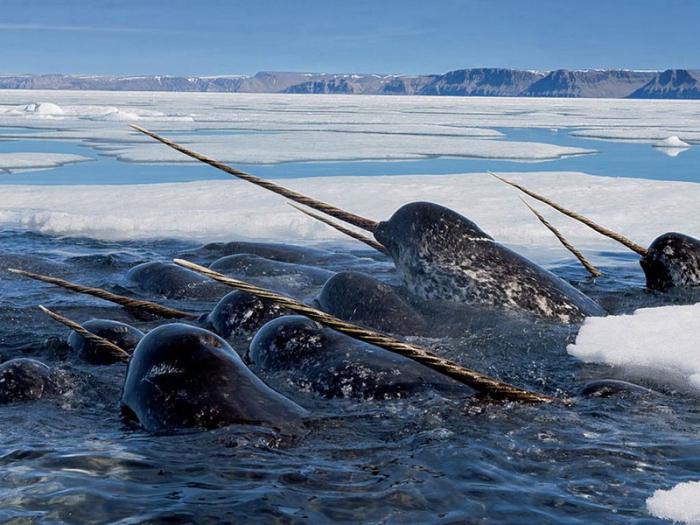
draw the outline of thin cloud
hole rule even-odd
[[[82,26],[78,25],[60,25],[38,24],[0,24],[0,30],[25,31],[51,31],[74,32],[100,32],[123,33],[135,33],[154,32],[159,30],[149,28],[115,27]]]

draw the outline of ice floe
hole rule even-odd
[[[29,171],[49,169],[66,164],[81,162],[91,160],[90,158],[79,155],[71,154],[52,153],[30,152],[19,152],[15,153],[0,153],[0,172],[10,172]]]
[[[682,140],[675,134],[653,144],[655,148],[670,157],[677,157],[681,153],[689,149],[690,145]]]
[[[290,208],[282,198],[250,184],[233,178],[186,183],[110,186],[0,186],[0,226],[30,229],[48,233],[84,235],[101,238],[135,238],[174,237],[204,240],[225,239],[253,239],[308,243],[324,241],[347,242],[344,236]],[[282,181],[286,186],[376,220],[386,219],[403,204],[418,200],[437,202],[463,213],[502,242],[553,250],[553,255],[560,258],[571,258],[558,242],[523,205],[517,191],[483,173],[421,176],[333,177],[294,178]],[[681,231],[700,237],[700,217],[696,212],[700,196],[700,184],[602,177],[572,172],[535,172],[508,176],[646,245],[664,231]],[[622,251],[620,246],[571,220],[540,207],[545,215],[573,242],[582,249]]]
[[[687,148],[691,145],[681,139],[677,135],[673,135],[654,143],[654,147],[661,148]]]
[[[370,159],[405,160],[439,155],[541,161],[584,152],[548,144],[505,140],[499,128],[533,128],[567,130],[577,136],[602,139],[639,141],[652,144],[673,135],[688,143],[700,143],[700,101],[649,101],[614,99],[545,99],[458,97],[328,96],[268,94],[33,91],[3,90],[0,108],[0,136],[3,126],[38,128],[24,133],[25,138],[35,137],[81,140],[94,147],[103,146],[106,142],[121,143],[119,154],[123,159],[139,159],[152,162],[183,162],[187,160],[140,144],[125,126],[126,122],[139,121],[164,133],[173,133],[195,146],[209,146],[212,152],[222,153],[229,161],[269,162]],[[307,132],[296,140],[287,133]],[[35,106],[39,111],[26,111]]]
[[[658,384],[700,392],[700,349],[697,335],[700,331],[700,303],[692,305],[675,305],[635,310],[634,314],[587,319],[581,328],[574,344],[569,345],[568,353],[586,362],[602,363],[622,368],[632,374],[646,378]]]
[[[333,133],[298,131],[288,132],[233,135],[217,135],[207,134],[178,136],[177,140],[203,153],[224,161],[249,164],[264,164],[286,162],[377,160],[413,160],[439,156],[446,156],[526,161],[542,161],[569,156],[594,153],[595,150],[540,143],[466,138],[449,136],[432,136],[356,133]],[[107,153],[117,155],[120,160],[143,163],[154,162],[183,163],[197,161],[151,140],[137,144],[132,143],[113,149]]]
[[[63,109],[59,106],[55,104],[48,102],[41,103],[31,103],[24,106],[23,110],[28,113],[32,113],[38,115],[49,115],[53,116],[58,115],[63,115],[64,113]]]
[[[647,510],[655,517],[689,525],[700,525],[700,481],[692,481],[679,484],[668,490],[656,490],[653,495],[646,500]]]

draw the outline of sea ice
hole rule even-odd
[[[676,305],[639,309],[632,314],[587,319],[582,326],[574,344],[568,345],[568,353],[586,362],[602,363],[622,368],[634,375],[646,378],[658,384],[700,391],[700,355],[697,335],[700,330],[700,303],[692,305]]]
[[[539,143],[481,139],[471,139],[451,136],[316,132],[306,131],[231,135],[218,135],[206,134],[177,136],[177,140],[200,152],[223,161],[249,164],[312,161],[395,160],[406,160],[426,158],[436,156],[452,156],[527,161],[543,161],[568,156],[594,153],[595,150]],[[143,163],[154,162],[180,163],[197,161],[151,140],[137,143],[124,143],[107,154],[116,154],[120,160]]]
[[[648,101],[617,99],[540,99],[472,97],[414,97],[204,93],[166,93],[50,91],[7,90],[2,92],[3,103],[0,107],[0,126],[41,128],[23,135],[86,141],[90,146],[103,148],[106,143],[123,143],[119,154],[125,159],[141,159],[151,161],[186,162],[171,153],[158,153],[158,148],[147,148],[126,129],[125,122],[139,121],[165,134],[175,132],[178,139],[189,138],[192,146],[208,146],[231,161],[276,162],[295,160],[413,159],[431,155],[454,155],[470,157],[541,161],[584,152],[550,144],[499,140],[504,135],[497,128],[533,128],[567,130],[578,136],[616,140],[633,140],[652,143],[676,134],[688,143],[700,142],[700,101]],[[25,111],[32,105],[45,108],[46,113]],[[281,146],[271,137],[280,133]],[[296,138],[285,135],[304,132]],[[46,101],[36,105],[36,98]],[[487,139],[480,144],[474,139]]]
[[[91,160],[90,158],[78,155],[72,154],[29,152],[20,152],[16,153],[0,153],[0,171],[11,172],[41,170],[48,169],[67,164]]]
[[[673,135],[668,137],[653,144],[654,147],[661,148],[687,148],[691,145],[681,139],[677,135]]]
[[[646,501],[647,508],[650,514],[659,518],[689,525],[700,525],[700,481],[692,481],[681,483],[668,490],[658,490],[650,497]]]
[[[33,113],[33,114],[46,116],[47,115],[53,116],[58,115],[63,115],[64,113],[63,109],[59,106],[53,103],[47,102],[41,103],[31,103],[24,106],[23,110],[28,113]]]
[[[204,240],[251,239],[305,243],[349,241],[340,233],[301,214],[287,205],[284,199],[248,183],[232,178],[186,183],[104,186],[0,186],[0,225],[57,234],[70,234],[116,239],[170,237]],[[546,257],[570,259],[570,255],[523,205],[518,192],[487,175],[474,173],[458,175],[294,178],[282,181],[285,186],[376,220],[386,219],[403,204],[418,200],[434,201],[458,211],[473,220],[501,242],[547,252]],[[536,172],[524,174],[509,173],[508,177],[575,209],[645,245],[665,231],[681,231],[700,237],[700,216],[696,212],[700,196],[700,185],[691,183],[601,177],[572,172]],[[626,251],[622,247],[579,224],[535,204],[580,249]]]

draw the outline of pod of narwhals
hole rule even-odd
[[[309,414],[301,405],[264,383],[254,372],[263,374],[272,385],[283,385],[289,396],[290,387],[322,399],[385,400],[403,398],[427,391],[465,399],[471,397],[475,391],[429,368],[375,346],[352,339],[246,292],[234,291],[199,274],[171,263],[156,262],[139,264],[126,273],[130,287],[154,298],[166,298],[206,307],[217,297],[222,296],[208,312],[192,314],[186,323],[168,323],[146,332],[118,320],[92,319],[81,326],[131,353],[119,403],[124,418],[155,434],[185,428],[209,428],[245,423],[270,426],[291,433],[301,428]],[[190,254],[211,261],[209,266],[221,272],[249,279],[264,278],[266,284],[289,288],[290,274],[318,292],[307,302],[337,317],[373,329],[402,336],[430,336],[445,326],[427,315],[444,303],[418,299],[405,286],[393,286],[360,272],[341,270],[352,255],[339,256],[320,250],[291,246],[273,245],[274,260],[256,254],[230,253],[247,249],[263,252],[264,245],[239,243],[235,245],[206,246]],[[0,366],[0,402],[18,401],[62,394],[59,385],[52,378],[53,371],[35,360],[14,360]],[[73,331],[66,341],[74,357],[93,365],[110,365],[121,361]],[[601,397],[629,392],[647,392],[642,387],[613,381],[597,381],[584,388],[583,395]],[[510,308],[489,308],[491,321],[507,318]],[[327,263],[326,268],[289,260]],[[456,319],[476,311],[457,310]],[[362,264],[362,260],[353,259],[352,268]],[[515,320],[524,315],[516,310]]]
[[[130,269],[125,277],[133,292],[202,308],[198,313],[183,312],[180,322],[165,324],[144,333],[133,326],[106,320],[90,320],[83,326],[131,354],[120,399],[123,416],[151,432],[168,432],[182,428],[212,428],[237,423],[261,424],[285,430],[298,428],[309,415],[306,409],[262,381],[254,372],[262,373],[274,387],[278,379],[292,398],[295,388],[323,399],[339,398],[379,401],[406,397],[428,390],[447,396],[470,399],[476,391],[412,360],[338,333],[278,306],[274,301],[231,289],[220,283],[170,262],[146,262]],[[384,222],[371,221],[225,166],[146,131],[140,130],[191,156],[374,234],[374,240],[365,243],[378,250],[378,254],[361,256],[282,244],[234,242],[209,244],[183,255],[220,273],[283,292],[339,318],[367,328],[402,337],[434,337],[457,336],[474,327],[474,318],[493,329],[505,322],[576,327],[588,316],[606,315],[601,306],[570,283],[502,245],[467,218],[438,204],[423,202],[406,204]],[[673,288],[697,289],[700,284],[700,240],[678,234],[665,234],[647,250],[626,241],[640,253],[649,288],[661,291]],[[53,385],[51,369],[35,361],[13,360],[0,366],[0,402],[34,399],[61,391]],[[635,384],[600,379],[583,387],[583,396],[647,395],[652,392]],[[109,364],[119,359],[105,356],[93,342],[73,333],[67,341],[75,356],[92,364]],[[374,277],[356,270],[371,267]]]

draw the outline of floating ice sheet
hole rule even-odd
[[[676,135],[673,135],[654,143],[654,147],[661,148],[688,148],[690,145],[682,140]]]
[[[687,389],[700,392],[700,349],[697,335],[700,331],[700,303],[693,305],[677,305],[640,309],[629,315],[612,316],[587,319],[581,328],[574,344],[568,346],[569,353],[587,362],[602,363],[619,367],[660,384]]]
[[[90,158],[73,154],[48,153],[34,152],[24,152],[20,153],[0,153],[0,172],[12,172],[41,170],[48,169],[67,164],[91,160]]]
[[[84,235],[101,238],[120,238],[175,237],[205,240],[224,239],[255,239],[305,243],[345,240],[342,234],[301,214],[287,205],[285,199],[245,182],[233,179],[187,183],[113,186],[0,186],[0,226],[35,230],[48,233]],[[403,204],[419,200],[433,201],[457,210],[476,222],[500,241],[536,249],[551,249],[562,258],[572,258],[521,202],[519,192],[484,173],[459,175],[303,178],[282,181],[285,186],[376,220],[386,219]],[[646,245],[658,235],[667,231],[681,231],[700,237],[700,217],[696,212],[700,196],[700,184],[601,177],[569,172],[536,172],[524,174],[508,174],[509,178],[522,183]],[[626,251],[622,247],[574,221],[534,204],[573,242],[583,249]]]
[[[700,481],[692,481],[679,484],[668,490],[657,490],[646,502],[648,511],[655,517],[689,525],[700,525]]]
[[[541,161],[576,155],[594,153],[595,150],[538,143],[464,138],[460,137],[356,133],[335,133],[298,131],[267,134],[241,135],[189,135],[177,137],[179,141],[198,151],[223,161],[248,164],[264,164],[297,161],[408,160],[426,158],[433,156],[450,156],[528,161]],[[121,160],[144,163],[151,162],[198,162],[152,140],[150,143],[128,144],[123,148],[111,151]]]
[[[175,138],[189,140],[191,145],[205,147],[234,162],[279,162],[293,160],[408,159],[431,155],[451,155],[518,160],[546,160],[577,153],[572,150],[549,144],[505,141],[497,128],[518,128],[569,129],[579,136],[616,140],[632,140],[653,143],[673,135],[688,143],[700,143],[700,102],[581,99],[545,99],[458,97],[340,96],[256,94],[33,91],[11,90],[2,92],[3,103],[0,107],[0,126],[22,126],[38,129],[22,135],[81,140],[95,147],[121,142],[119,154],[123,159],[151,161],[186,162],[183,158],[143,143],[131,134],[125,124],[134,121]],[[289,132],[309,133],[293,137]]]

